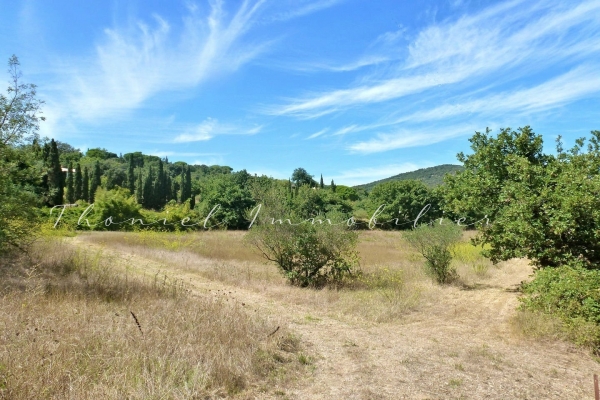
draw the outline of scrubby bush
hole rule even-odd
[[[339,284],[357,272],[358,264],[358,256],[355,249],[358,237],[357,233],[344,226],[324,224],[315,225],[308,223],[293,225],[286,222],[282,224],[277,223],[271,224],[263,224],[252,228],[246,237],[248,243],[258,249],[265,258],[276,263],[284,275],[292,285],[303,287],[321,287],[328,284]]]
[[[556,316],[561,319],[570,338],[578,344],[592,347],[596,353],[600,352],[600,270],[590,270],[580,267],[562,266],[554,268],[547,268],[536,271],[534,279],[522,287],[524,295],[521,299],[521,309]]]
[[[118,187],[112,190],[106,190],[99,187],[96,193],[93,213],[93,217],[89,220],[97,225],[93,229],[104,230],[132,230],[135,225],[134,221],[144,218],[140,212],[140,207],[135,200],[134,196],[131,196],[128,190]]]
[[[254,221],[258,215],[249,213],[245,218],[254,222],[245,238],[246,243],[257,249],[264,258],[277,264],[281,271],[291,284],[302,287],[319,287],[330,284],[337,285],[358,272],[358,257],[356,249],[358,234],[349,228],[344,221],[345,213],[333,210],[325,214],[317,215],[310,219],[294,206],[294,199],[286,184],[262,182],[265,184],[253,185],[252,189],[253,195],[261,206],[260,216]]]
[[[453,224],[441,224],[427,225],[423,224],[412,230],[404,233],[403,236],[411,246],[425,258],[426,271],[438,284],[446,284],[451,282],[458,278],[456,270],[451,267],[452,255],[451,250],[454,244],[460,240],[462,229],[460,226]]]

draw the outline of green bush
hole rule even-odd
[[[108,191],[99,187],[95,195],[95,200],[92,219],[90,217],[90,222],[97,225],[93,229],[100,230],[134,230],[135,226],[140,224],[130,223],[143,218],[140,212],[140,207],[133,196],[131,196],[128,190],[119,187]],[[132,219],[132,221],[126,221]]]
[[[411,231],[405,232],[403,235],[407,242],[425,258],[426,262],[426,271],[437,283],[442,284],[450,283],[459,277],[455,269],[451,267],[452,255],[451,248],[461,239],[462,228],[454,224],[443,224],[425,225],[419,226]]]
[[[264,224],[253,226],[246,236],[246,240],[249,244],[258,249],[267,260],[275,262],[292,285],[303,287],[321,287],[329,284],[336,285],[341,283],[346,279],[356,273],[358,265],[358,256],[355,249],[358,237],[357,233],[342,225],[331,225],[327,223],[315,225],[308,223],[293,225],[286,223],[281,224],[277,223],[271,224]]]
[[[568,333],[572,340],[579,344],[592,347],[597,354],[600,350],[600,271],[585,269],[579,266],[562,266],[554,268],[547,268],[536,271],[534,279],[530,282],[523,285],[524,296],[520,299],[521,303],[521,309],[557,316],[562,320]]]

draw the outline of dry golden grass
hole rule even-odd
[[[244,232],[211,231],[190,233],[130,233],[108,232],[81,235],[82,239],[93,243],[116,248],[185,270],[196,273],[210,280],[217,280],[230,285],[250,288],[278,299],[282,298],[291,303],[324,309],[332,314],[350,318],[361,318],[377,322],[387,322],[399,319],[404,315],[417,309],[421,303],[434,301],[441,289],[432,284],[423,271],[423,261],[420,255],[414,252],[403,239],[401,232],[377,231],[361,231],[358,247],[361,263],[361,274],[358,279],[341,288],[327,288],[319,290],[301,289],[289,286],[274,264],[268,263],[253,249],[243,243]],[[463,278],[460,283],[469,284],[486,278],[489,263],[479,254],[479,250],[466,242],[460,244],[460,256],[454,263]],[[473,265],[485,265],[485,272],[477,271]]]
[[[237,395],[242,398],[273,389],[280,383],[292,378],[304,368],[298,354],[299,342],[279,319],[265,318],[224,296],[220,298],[192,295],[181,281],[127,274],[114,265],[115,259],[92,249],[85,253],[74,251],[72,247],[56,241],[38,244],[30,259],[4,259],[2,263],[2,283],[0,310],[0,398],[11,399],[72,398],[135,399],[170,398],[212,398]]]
[[[496,399],[517,398],[580,399],[589,395],[588,374],[598,366],[588,355],[574,351],[573,346],[560,341],[535,341],[513,332],[517,295],[514,290],[520,281],[526,279],[531,269],[524,260],[511,260],[498,267],[486,264],[478,249],[464,243],[456,247],[454,264],[462,278],[454,285],[439,286],[423,273],[423,259],[406,246],[399,232],[360,232],[359,249],[362,259],[362,277],[343,288],[301,289],[289,286],[281,276],[275,265],[265,263],[258,255],[243,256],[252,249],[244,247],[241,232],[204,232],[186,235],[136,237],[137,234],[97,233],[81,235],[71,241],[78,248],[95,249],[105,246],[105,253],[113,252],[119,261],[152,275],[158,268],[200,290],[219,292],[212,297],[228,297],[224,304],[243,300],[264,315],[272,315],[289,322],[307,350],[296,354],[283,353],[281,344],[266,352],[267,365],[288,365],[287,374],[293,374],[295,363],[314,371],[309,379],[285,383],[269,394],[250,388],[241,393],[256,398],[282,397],[289,398],[489,398]],[[146,336],[147,314],[134,309]],[[134,321],[129,316],[128,334],[140,334]],[[247,379],[259,387],[264,384],[258,373]],[[277,352],[288,356],[289,363],[279,363]],[[522,316],[522,325],[530,322],[527,316]],[[163,397],[187,397],[177,394]]]

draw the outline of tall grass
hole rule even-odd
[[[386,322],[400,318],[418,306],[427,283],[416,258],[412,259],[413,252],[406,247],[397,232],[361,232],[358,247],[361,259],[361,274],[359,278],[340,287],[317,290],[298,289],[288,285],[274,264],[266,263],[259,254],[243,243],[243,232],[215,232],[189,233],[155,233],[151,232],[131,233],[106,232],[83,235],[82,239],[111,248],[153,259],[172,267],[196,273],[208,279],[261,292],[266,295],[295,304],[318,308],[339,316],[356,317],[379,322]]]
[[[286,378],[298,373],[302,367],[298,360],[299,343],[280,320],[263,318],[232,299],[192,296],[181,282],[125,273],[109,255],[99,252],[78,252],[62,242],[54,240],[38,244],[28,259],[23,257],[2,260],[0,270],[2,282],[0,308],[0,399],[63,398],[147,399],[158,398],[213,398],[240,393],[258,393],[271,390]]]

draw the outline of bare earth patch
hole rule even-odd
[[[342,292],[304,290],[288,287],[278,275],[275,268],[256,261],[224,260],[209,258],[182,250],[175,251],[137,248],[108,241],[103,245],[105,250],[136,272],[154,274],[160,270],[187,283],[192,291],[226,297],[267,316],[272,315],[288,324],[287,328],[299,335],[307,353],[306,363],[312,367],[306,378],[292,382],[286,387],[268,395],[261,393],[252,398],[327,399],[580,399],[593,397],[592,377],[600,368],[590,355],[572,345],[560,341],[544,342],[530,340],[516,333],[511,322],[518,304],[515,288],[532,273],[525,260],[512,260],[490,269],[485,278],[475,279],[466,286],[435,287],[424,280],[417,281],[424,291],[420,303],[406,311],[401,317],[379,322],[352,312],[344,298],[351,295]],[[68,239],[75,245],[87,248],[99,248],[95,234]],[[379,239],[392,240],[387,233],[378,237],[364,236],[363,240],[381,243]],[[399,256],[390,251],[388,258]],[[239,276],[226,276],[226,271]]]

